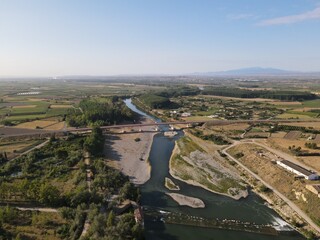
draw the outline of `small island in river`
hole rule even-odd
[[[175,193],[165,193],[169,196],[180,205],[183,206],[188,206],[194,208],[205,208],[205,206],[204,202],[200,199]]]
[[[174,183],[171,179],[166,177],[165,180],[165,187],[169,189],[170,190],[176,190],[176,191],[180,190],[180,187]]]

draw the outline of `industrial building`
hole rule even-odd
[[[319,179],[319,176],[315,173],[304,168],[296,164],[286,160],[278,160],[277,163],[278,165],[295,174],[299,176],[301,176],[308,180],[315,180]]]

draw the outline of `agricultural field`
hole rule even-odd
[[[308,138],[313,134],[307,134],[296,131],[291,131],[289,132],[284,132],[272,133],[271,137],[267,139],[264,143],[269,146],[276,150],[280,150],[280,151],[290,155],[300,162],[311,168],[315,169],[316,171],[320,172],[320,165],[319,156],[312,156],[320,153],[320,148],[311,149],[305,144],[310,143],[314,143],[319,145],[319,143],[316,139],[308,140]],[[317,139],[317,135],[312,135],[316,137]],[[306,154],[306,156],[302,155]],[[289,138],[288,136],[289,133]]]
[[[291,131],[287,133],[284,137],[286,139],[294,140],[300,138],[301,134],[301,132],[299,131]]]
[[[2,108],[0,112],[2,121],[8,124],[17,124],[34,120],[41,119],[46,119],[52,117],[59,117],[63,118],[68,112],[70,105],[59,105],[58,109],[57,107],[51,107],[56,105],[50,103],[52,102],[48,100],[42,101],[35,101],[35,99],[25,99],[21,102],[16,99],[7,99],[5,103],[2,103]],[[1,102],[0,105],[1,107]]]
[[[37,145],[38,145],[44,141],[41,140],[26,140],[22,141],[1,141],[0,144],[0,153],[6,153],[8,160],[9,160],[17,156],[22,153],[27,151]]]
[[[302,122],[286,123],[284,124],[280,123],[279,125],[295,126],[308,128],[309,129],[313,129],[320,130],[320,121],[316,121],[318,122]]]
[[[302,102],[302,104],[304,107],[315,108],[320,109],[320,99],[315,100],[307,101]]]
[[[15,83],[3,81],[0,84],[0,123],[11,124],[15,125],[21,123],[36,120],[45,120],[52,117],[60,117],[62,119],[68,114],[70,109],[77,108],[80,101],[90,95],[98,96],[125,96],[157,89],[163,89],[163,87],[143,84],[124,83],[105,81],[99,81],[95,82],[89,81],[60,80],[56,79],[54,81],[48,80],[36,81],[15,82]],[[33,95],[17,95],[21,93],[35,92],[35,91],[40,93]]]
[[[58,121],[50,120],[34,120],[36,121],[27,122],[19,124],[14,127],[19,128],[37,129],[45,129],[49,127],[58,123]]]

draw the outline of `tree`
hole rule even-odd
[[[0,153],[0,164],[2,164],[8,161],[6,152],[2,153]]]
[[[58,189],[54,186],[51,185],[47,183],[45,183],[40,186],[39,194],[39,198],[38,199],[40,203],[48,204],[49,205],[54,206],[58,205],[60,198],[60,193]]]
[[[58,149],[55,153],[55,157],[58,159],[61,159],[62,160],[67,158],[68,156],[68,152],[66,150],[62,149]]]
[[[317,149],[318,147],[316,143],[312,143],[308,142],[309,143],[305,143],[305,146],[311,149]]]
[[[72,208],[66,207],[62,207],[61,209],[60,207],[60,212],[62,217],[67,220],[73,219],[75,216],[75,210]]]
[[[11,223],[15,220],[17,216],[17,212],[16,209],[13,208],[7,205],[5,208],[0,209],[0,223]]]
[[[107,223],[107,227],[109,227],[114,226],[115,222],[115,215],[113,211],[111,210],[109,214],[108,213]]]
[[[84,147],[91,155],[95,156],[99,156],[103,154],[104,144],[104,137],[102,131],[99,127],[94,127],[92,130],[92,132],[86,139],[84,143]]]
[[[128,181],[128,183],[127,181],[121,189],[120,188],[119,195],[120,195],[122,199],[128,199],[136,201],[138,197],[138,193],[136,188],[135,188],[133,184]]]

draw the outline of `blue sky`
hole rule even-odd
[[[70,75],[106,75],[129,74],[179,74],[197,72],[216,71],[256,66],[281,68],[289,70],[310,71],[320,71],[320,1],[312,0],[0,0],[0,76],[47,76]]]

